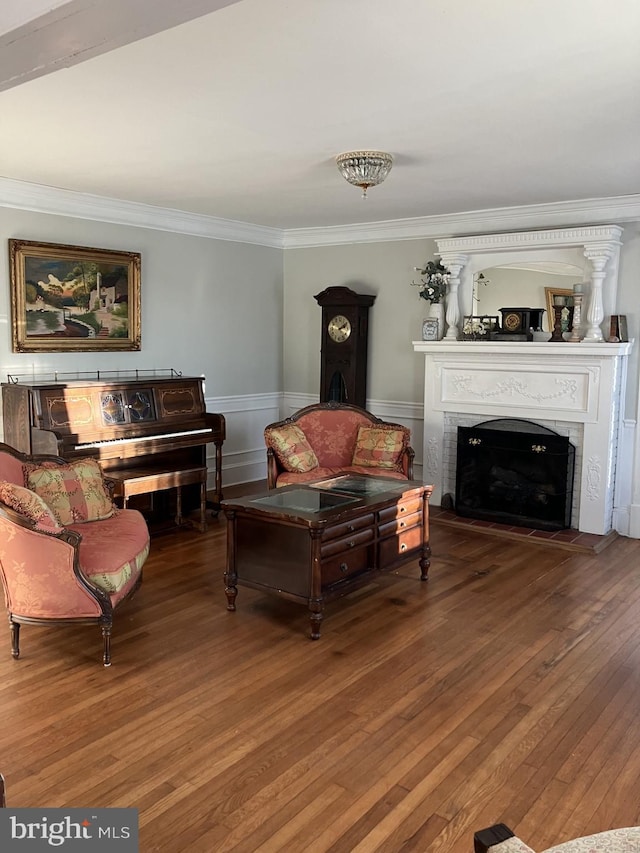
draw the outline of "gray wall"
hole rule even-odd
[[[357,292],[376,294],[376,300],[369,313],[368,398],[391,401],[421,402],[423,398],[423,362],[414,353],[410,342],[421,339],[422,320],[427,315],[428,303],[419,297],[417,288],[411,286],[412,279],[418,280],[414,268],[433,258],[436,247],[433,240],[408,240],[297,249],[289,249],[285,252],[284,345],[284,387],[287,392],[319,393],[320,372],[321,310],[313,296],[327,287],[337,285],[346,286]]]
[[[423,401],[423,359],[413,352],[411,342],[421,338],[421,322],[428,306],[410,282],[419,279],[413,268],[435,257],[435,240],[423,239],[292,249],[285,251],[284,280],[284,387],[286,392],[319,394],[320,309],[312,296],[330,285],[348,286],[358,292],[377,294],[376,301],[370,312],[368,399],[417,402]],[[624,229],[618,280],[617,313],[627,314],[629,337],[638,339],[640,314],[638,307],[640,292],[640,222],[623,223]],[[630,357],[625,414],[627,418],[636,418],[638,376],[638,345]],[[516,287],[512,305],[519,305]]]
[[[0,208],[0,232],[5,248],[0,260],[0,366],[2,382],[9,373],[86,370],[175,368],[185,374],[206,375],[206,396],[231,396],[264,392],[278,393],[282,390],[283,292],[283,257],[280,249],[47,214]],[[142,257],[142,351],[133,353],[12,353],[7,239],[14,238],[140,252]]]

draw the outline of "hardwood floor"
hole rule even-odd
[[[154,538],[141,591],[115,618],[112,668],[102,668],[100,632],[93,626],[21,629],[22,659],[11,660],[8,625],[0,650],[0,770],[6,777],[8,806],[138,807],[142,851],[336,853],[471,852],[475,830],[504,821],[537,850],[579,835],[640,822],[640,541],[620,537],[598,555],[517,542],[433,523],[431,581],[421,584],[417,564],[378,578],[366,588],[328,606],[320,642],[309,641],[306,608],[240,588],[237,613],[227,612],[222,579],[225,549],[224,520],[218,518],[204,535],[188,529]]]

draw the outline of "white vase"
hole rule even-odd
[[[437,340],[441,340],[444,338],[445,328],[445,307],[443,303],[430,303],[427,316],[438,320],[438,327]]]

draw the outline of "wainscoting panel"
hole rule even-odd
[[[280,419],[282,396],[279,392],[231,397],[206,397],[206,411],[224,414],[226,422],[226,439],[223,445],[223,487],[266,479],[266,451],[263,432],[266,425]],[[213,489],[213,474],[215,467],[215,447],[209,444],[207,456],[209,475],[208,488]]]

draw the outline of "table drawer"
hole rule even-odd
[[[348,522],[333,525],[328,527],[322,532],[321,539],[322,543],[341,537],[346,537],[353,532],[366,527],[373,527],[375,519],[373,512],[353,519]]]
[[[413,551],[420,548],[422,544],[422,526],[419,525],[383,540],[379,544],[379,564],[389,566],[402,559]]]
[[[422,526],[422,512],[418,511],[406,516],[400,516],[379,526],[379,537],[383,538],[400,533],[404,530],[408,530],[413,527]]]
[[[323,560],[340,554],[346,554],[356,548],[358,548],[373,540],[374,536],[374,529],[370,527],[367,529],[358,531],[348,536],[331,541],[321,546],[321,557]]]
[[[322,588],[329,586],[366,571],[372,568],[372,547],[361,547],[322,562]]]
[[[383,509],[379,513],[379,521],[382,523],[398,517],[411,514],[421,510],[423,502],[420,497],[415,497]]]

